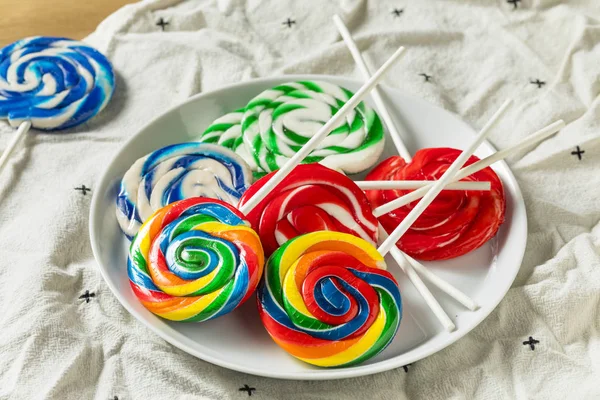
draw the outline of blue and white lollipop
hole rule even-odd
[[[222,200],[236,207],[242,195],[252,183],[252,170],[240,156],[225,147],[199,142],[190,142],[167,146],[157,150],[137,160],[125,174],[121,182],[120,192],[116,201],[117,208],[116,213],[120,228],[130,240],[138,231],[141,226],[155,211],[173,202],[193,197],[204,197]]]
[[[104,55],[84,43],[64,38],[44,37],[33,37],[14,42],[0,50],[0,119],[6,119],[11,126],[19,128],[18,133],[5,151],[0,161],[0,169],[10,152],[30,127],[46,131],[62,130],[78,125],[90,119],[103,109],[111,99],[115,86],[115,77],[111,64]]]

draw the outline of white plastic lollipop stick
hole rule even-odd
[[[16,132],[6,148],[0,157],[0,173],[1,173],[7,161],[17,145],[21,142],[31,127],[31,121],[25,121],[20,124]]]
[[[451,181],[459,170],[465,164],[468,159],[485,139],[489,133],[491,129],[511,103],[510,99],[504,102],[500,108],[485,125],[475,139],[456,159],[436,183],[434,183],[427,193],[381,245],[378,250],[382,255],[386,255],[395,244],[423,212],[433,201],[443,189],[445,185]]]
[[[433,273],[422,264],[404,252],[404,255],[414,269],[432,284],[434,285],[451,297],[467,308],[472,311],[479,309],[479,305],[472,299],[464,293]]]
[[[456,327],[452,320],[449,317],[421,279],[404,256],[404,254],[395,246],[393,246],[390,253],[400,267],[423,298],[428,306],[446,330],[450,332],[454,331]]]
[[[422,264],[407,254],[403,252],[395,246],[389,253],[393,256],[396,251],[400,252],[414,270],[423,276],[424,278],[444,292],[452,298],[473,312],[478,309],[479,305],[467,295],[430,271]],[[386,230],[379,224],[378,228],[380,240],[385,240],[388,236]]]
[[[455,182],[481,170],[503,159],[535,144],[555,134],[563,128],[565,124],[563,120],[558,120],[534,133],[530,135],[520,142],[506,149],[497,152],[466,167],[460,170],[456,176],[451,181]],[[426,187],[420,188],[410,193],[374,209],[373,211],[375,216],[380,216],[419,199],[423,197],[432,185]]]
[[[392,256],[414,286],[423,298],[436,317],[447,331],[451,331],[455,330],[455,325],[423,282],[402,252],[394,246],[391,252]],[[405,161],[410,162],[412,158],[403,142],[390,114],[379,92],[378,88],[373,88],[372,97],[382,118],[388,129],[393,142],[399,154]],[[360,52],[347,28],[339,16],[335,15],[333,19],[336,26],[351,54],[362,75],[366,79],[370,79],[370,72]],[[356,182],[361,189],[414,189],[432,182],[406,182],[392,181],[378,182],[369,181],[365,182]],[[489,181],[486,185],[462,185],[462,190],[489,190],[490,186]],[[379,225],[379,230],[384,233],[383,228]],[[387,234],[381,237],[387,237]]]
[[[393,121],[393,120],[377,87],[375,87],[372,92],[371,95],[380,115],[388,129],[393,142],[399,154],[406,162],[410,162],[412,158],[403,142],[400,134]],[[371,77],[371,73],[350,33],[340,17],[334,14],[333,20],[341,36],[352,56],[364,79],[367,80]]]
[[[414,270],[408,258],[398,249],[394,246],[391,253],[395,260],[424,299],[426,303],[447,331],[453,331],[456,327]],[[372,91],[373,99],[384,122],[388,128],[393,142],[400,156],[409,163],[412,158],[405,146],[397,129],[377,88]],[[333,19],[336,26],[365,80],[370,77],[370,71],[352,37],[347,28],[339,16],[335,15]],[[365,182],[356,182],[359,187],[364,190],[373,189],[398,189],[411,190],[433,183],[425,181],[385,181],[379,182],[367,181]],[[450,186],[446,189],[459,190],[491,190],[490,182],[461,182]],[[435,276],[432,281],[449,290],[451,296],[457,292],[459,297],[464,300],[465,295],[425,269],[427,277]],[[387,237],[387,233],[383,231],[381,238]],[[470,299],[470,306],[475,303]]]
[[[362,190],[412,190],[421,188],[435,183],[437,181],[425,180],[409,180],[401,181],[354,181]],[[486,191],[491,190],[491,182],[487,181],[469,181],[465,182],[458,182],[449,184],[444,187],[444,190],[451,190],[458,191],[463,190]]]
[[[446,313],[411,265],[405,254],[399,250],[395,245],[390,252],[391,255],[422,297],[435,316],[446,330],[450,332],[455,330],[455,325]],[[378,225],[379,234],[382,239],[388,237],[382,226]]]
[[[434,314],[448,332],[454,330],[455,326],[434,297],[413,269],[411,259],[394,246],[391,250],[391,254],[426,302]],[[403,142],[390,114],[377,88],[372,91],[373,99],[383,120],[390,131],[390,135],[399,154],[405,161],[410,162],[412,158]],[[333,19],[337,28],[348,48],[355,62],[365,79],[370,78],[370,71],[350,33],[339,16],[334,15]],[[429,181],[363,181],[355,183],[363,190],[374,189],[398,189],[411,190],[433,183]],[[424,276],[430,278],[431,282],[438,286],[452,297],[456,296],[459,302],[466,302],[465,306],[473,310],[478,306],[467,296],[426,269],[419,263],[412,259],[424,272]],[[446,190],[491,190],[491,182],[458,182],[460,183],[446,186]],[[381,239],[387,238],[387,234],[380,225]]]
[[[563,128],[564,128],[565,124],[563,120],[557,120],[551,124],[535,132],[517,144],[506,149],[497,152],[462,169],[458,172],[455,178],[457,180],[463,179],[468,176],[489,166],[496,162],[506,158],[555,134]]]
[[[243,214],[247,214],[258,204],[286,177],[291,170],[301,163],[304,158],[310,154],[316,147],[363,99],[376,85],[390,69],[400,58],[404,51],[404,47],[401,46],[380,68],[337,112],[333,117],[318,130],[312,138],[273,175],[271,179],[250,198],[247,203],[241,206],[240,210]]]

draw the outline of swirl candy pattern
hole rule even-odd
[[[217,144],[235,151],[243,142],[242,138],[241,125],[244,109],[240,109],[224,115],[215,120],[203,133],[200,138],[201,142]]]
[[[242,122],[243,139],[254,158],[258,168],[266,172],[271,172],[278,169],[288,161],[344,104],[354,94],[348,90],[330,83],[313,81],[302,81],[283,84],[263,92],[248,103]],[[334,129],[302,163],[319,162],[328,167],[348,173],[355,173],[363,171],[375,164],[384,147],[384,136],[382,123],[376,113],[362,102],[346,118],[344,122]]]
[[[237,203],[246,189],[250,186],[252,179],[251,171],[244,161],[232,151],[220,146],[196,142],[168,145],[136,161],[123,177],[119,194],[117,198],[117,218],[123,232],[130,238],[135,235],[144,221],[160,208],[173,202],[187,198],[196,197],[214,198],[233,204]]]
[[[303,235],[289,241],[275,252],[267,262],[264,281],[258,289],[258,303],[261,320],[274,341],[290,354],[308,363],[322,367],[347,366],[358,364],[378,354],[392,341],[398,329],[402,314],[401,298],[397,283],[391,274],[385,270],[385,261],[375,248],[367,242],[352,235],[335,232],[322,231]]]
[[[246,215],[252,226],[260,235],[266,254],[270,254],[286,241],[302,234],[323,230],[337,231],[354,235],[368,241],[373,244],[377,242],[377,220],[372,213],[371,207],[364,193],[351,179],[340,173],[319,164],[303,164],[293,169],[284,180]],[[240,201],[240,207],[271,179],[275,173],[271,173],[256,182],[245,192]]]
[[[216,119],[203,133],[200,137],[199,140],[205,143],[217,144],[232,150],[246,161],[246,162],[252,170],[254,178],[258,179],[264,175],[264,172],[260,171],[242,138],[242,132],[241,123],[244,112],[244,109],[239,109]]]
[[[493,170],[488,167],[464,179],[466,181],[491,181],[491,191],[443,191],[416,221],[413,225],[399,241],[398,246],[405,252],[415,258],[426,260],[441,260],[461,256],[479,247],[493,237],[504,220],[506,204],[502,182]],[[462,151],[449,148],[432,148],[418,151],[409,165],[399,156],[391,157],[381,163],[367,175],[367,180],[437,180],[459,155]],[[374,208],[402,196],[409,192],[400,190],[367,190],[367,196]],[[412,203],[380,217],[379,220],[386,230],[391,231],[404,219],[416,203]],[[480,159],[472,155],[465,165],[470,165]]]
[[[241,213],[226,203],[217,200],[192,198],[173,203],[159,210],[141,227],[130,248],[127,269],[131,287],[135,295],[148,310],[163,318],[175,321],[201,322],[227,314],[247,300],[255,290],[262,274],[264,262],[264,256],[258,235],[248,226]]]
[[[82,123],[93,117],[107,105],[114,91],[115,79],[113,70],[108,60],[99,52],[83,43],[63,38],[41,37],[33,37],[18,41],[0,50],[0,119],[8,119],[9,124],[15,127],[27,120],[31,121],[33,127],[42,130],[54,130],[65,129]]]

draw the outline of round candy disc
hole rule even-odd
[[[319,164],[302,164],[293,169],[276,188],[269,193],[247,216],[252,226],[260,235],[266,254],[270,254],[288,240],[302,234],[323,230],[329,230],[352,234],[372,243],[377,243],[377,219],[373,216],[371,207],[364,193],[351,179],[340,173]],[[275,172],[273,172],[254,183],[243,195],[240,202],[240,207],[271,179]]]
[[[117,218],[124,233],[130,238],[134,236],[143,222],[158,209],[173,202],[192,197],[202,197],[218,199],[233,205],[237,204],[245,190],[251,185],[252,173],[243,159],[231,151],[220,146],[196,142],[190,142],[167,146],[155,151],[136,161],[123,177],[117,200]]]
[[[294,238],[278,249],[267,261],[264,281],[257,291],[259,312],[263,324],[275,342],[290,354],[308,363],[323,367],[348,366],[360,363],[378,354],[392,341],[398,329],[402,314],[401,298],[397,283],[391,274],[385,270],[385,261],[373,246],[364,240],[348,234],[328,231],[319,231]]]
[[[200,141],[207,143],[217,144],[235,151],[243,143],[242,138],[241,125],[244,109],[240,109],[222,116],[215,120],[202,134],[200,138]]]
[[[84,43],[64,38],[42,37],[32,37],[15,42],[0,50],[0,119],[8,119],[10,125],[16,127],[23,122],[29,120],[34,128],[42,130],[56,130],[68,128],[83,123],[101,111],[109,101],[114,91],[115,79],[113,69],[105,56]]]
[[[242,138],[241,122],[244,113],[244,109],[240,109],[217,118],[204,132],[198,140],[206,143],[217,144],[232,150],[246,161],[246,162],[252,170],[254,178],[258,179],[266,174],[259,169],[253,157],[247,147]]]
[[[464,179],[466,181],[491,181],[491,191],[443,191],[416,221],[397,244],[403,251],[417,259],[428,260],[443,260],[463,255],[479,247],[493,237],[504,220],[505,208],[505,200],[502,182],[493,170],[488,167]],[[431,148],[418,151],[409,165],[399,156],[391,157],[383,161],[367,175],[367,180],[438,180],[462,151],[449,148]],[[417,202],[414,202],[380,217],[379,221],[389,233],[404,219]],[[367,196],[374,208],[397,198],[409,192],[400,190],[367,190]],[[470,165],[480,159],[472,155],[465,165]]]
[[[259,237],[249,226],[240,212],[228,204],[217,200],[200,198],[191,198],[170,204],[156,212],[141,228],[131,245],[127,265],[128,274],[133,292],[145,307],[158,316],[171,320],[200,322],[229,313],[249,298],[256,288],[263,272],[264,258]]]
[[[353,94],[348,90],[330,83],[315,81],[302,81],[283,84],[263,92],[249,102],[242,120],[242,133],[244,141],[253,156],[259,169],[269,172],[279,169],[338,111]],[[384,145],[384,133],[381,121],[373,110],[361,102],[310,154],[303,163],[317,162],[345,173],[357,173],[367,169],[376,163]]]

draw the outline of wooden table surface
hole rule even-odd
[[[31,36],[41,35],[46,36],[62,36],[74,39],[81,39],[91,33],[101,21],[114,11],[126,4],[136,2],[133,0],[2,0],[2,12],[0,16],[4,23],[0,26],[0,48],[16,40]]]

